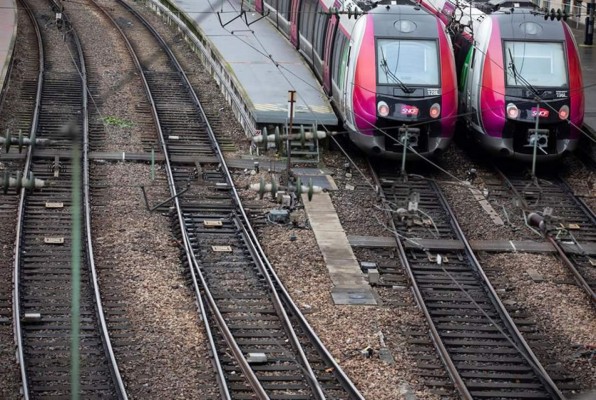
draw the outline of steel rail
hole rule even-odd
[[[575,264],[567,255],[565,251],[556,239],[551,236],[548,232],[544,232],[543,237],[553,246],[560,258],[570,271],[578,284],[586,293],[588,295],[593,306],[596,306],[596,293],[578,270]],[[516,198],[520,201],[526,211],[531,211],[524,197],[519,192],[503,171],[493,164],[493,167],[501,179],[505,184],[513,193]],[[593,223],[596,226],[596,218],[584,201],[572,194],[572,190],[563,179],[559,178],[562,184],[573,200],[577,205]]]
[[[576,267],[575,265],[569,258],[557,240],[550,235],[546,235],[546,238],[556,250],[560,258],[572,273],[579,285],[586,293],[590,298],[592,305],[596,307],[596,294]]]
[[[405,250],[400,237],[397,233],[397,228],[392,217],[388,211],[386,211],[391,228],[394,233],[394,238],[398,249],[399,257],[409,279],[416,302],[426,318],[430,331],[432,340],[446,369],[462,399],[469,400],[473,400],[473,397],[467,388],[463,379],[459,373],[445,346],[433,321],[429,311],[424,301],[423,296],[408,260],[405,254]],[[374,183],[379,189],[379,195],[384,203],[387,200],[382,189],[382,185],[370,159],[367,159],[369,170],[373,178]]]
[[[364,400],[364,397],[349,378],[322,342],[297,306],[292,300],[290,295],[267,258],[264,251],[261,246],[251,225],[249,223],[247,228],[242,229],[248,229],[247,234],[250,234],[254,239],[257,250],[262,254],[261,258],[265,263],[263,267],[266,269],[266,273],[267,279],[272,281],[279,289],[277,291],[281,292],[281,299],[289,309],[293,316],[297,318],[300,324],[311,341],[315,346],[320,354],[322,354],[327,362],[334,368],[334,375],[341,382],[343,387],[354,396],[355,399]],[[247,217],[244,213],[244,208],[241,208],[245,219]]]
[[[556,239],[549,235],[548,239],[557,251],[562,260],[570,270],[574,276],[577,282],[589,296],[593,306],[596,306],[596,293],[577,268],[575,263],[567,256],[567,254]],[[596,217],[589,206],[585,202],[584,200],[576,196],[571,188],[564,179],[559,178],[562,184],[567,192],[577,205],[585,214],[590,220],[592,224],[596,226]]]
[[[542,380],[546,387],[553,396],[558,399],[566,399],[553,381],[532,350],[512,319],[484,271],[473,251],[470,244],[457,220],[442,191],[437,187],[435,181],[433,183],[443,205],[448,211],[451,217],[451,222],[460,240],[464,244],[466,252],[474,267],[482,279],[482,283],[488,290],[490,294],[490,298],[504,322],[505,322],[509,331],[514,333],[517,348],[521,347],[531,366],[537,373],[538,377]]]
[[[206,125],[208,134],[216,152],[216,155],[233,194],[233,199],[242,216],[242,221],[237,218],[236,223],[240,225],[239,227],[247,233],[247,225],[251,234],[246,236],[246,242],[255,260],[258,267],[267,281],[270,287],[274,288],[272,279],[265,265],[266,257],[263,251],[259,251],[258,240],[252,229],[235,186],[233,183],[233,179],[219,145],[198,98],[193,90],[189,90],[194,102],[201,114]],[[324,399],[325,396],[311,367],[310,364],[293,328],[279,296],[276,290],[272,290],[273,302],[285,328],[287,333],[290,337],[293,348],[297,351],[302,363],[302,367],[306,370],[307,380],[311,387],[317,399]],[[163,42],[164,48],[179,71],[189,88],[191,87],[186,75],[174,56]],[[206,292],[208,292],[206,282],[203,282]],[[196,264],[198,273],[202,276],[197,264]],[[212,306],[216,307],[215,302]]]
[[[22,393],[24,400],[29,400],[29,395],[28,377],[26,369],[26,361],[24,356],[23,341],[20,317],[20,287],[19,289],[20,275],[21,251],[16,251],[14,257],[13,292],[13,317],[17,349],[17,360],[20,366],[22,386]],[[27,152],[24,170],[25,177],[28,174],[31,168],[35,134],[37,130],[41,108],[41,101],[45,68],[43,44],[39,27],[31,9],[29,7],[25,0],[18,0],[25,10],[35,30],[38,44],[39,69],[37,85],[37,90],[31,128],[29,136],[32,140]],[[26,190],[22,188],[20,194],[18,209],[18,220],[16,228],[15,248],[19,250],[22,239],[24,221]]]
[[[40,113],[44,74],[45,74],[43,46],[40,30],[32,11],[24,0],[20,0],[33,23],[38,41],[40,67],[35,105],[30,134],[31,144],[28,148],[23,176],[27,176],[31,168],[35,143],[35,138],[38,127]],[[15,300],[14,305],[15,335],[17,339],[17,355],[21,368],[22,390],[24,399],[30,398],[23,344],[22,331],[20,323],[20,295],[19,291],[20,271],[20,251],[16,251],[15,258],[14,291]],[[101,303],[97,303],[98,290],[96,276],[93,283],[96,297],[95,309],[97,316],[100,321],[102,341],[108,360],[109,367],[113,379],[120,383],[115,385],[120,399],[127,399],[119,395],[124,389],[112,352],[106,324],[101,311]],[[74,65],[78,70],[82,85],[82,91],[83,105],[82,109],[83,129],[83,142],[87,143],[88,128],[86,72],[83,53],[79,39],[74,31],[71,31],[73,41],[77,50],[77,55],[81,65]],[[19,248],[23,235],[23,228],[26,192],[23,187],[19,203],[19,219],[17,224],[15,246]],[[87,230],[87,235],[90,241],[91,232]],[[86,150],[84,156],[88,159]],[[88,211],[88,202],[85,207]],[[88,261],[93,262],[92,257]],[[54,6],[58,6],[54,1]]]
[[[214,316],[228,343],[234,353],[236,360],[247,377],[252,387],[260,397],[264,399],[269,398],[234,338],[218,308],[216,303],[210,292],[209,287],[199,267],[199,263],[192,252],[193,265],[200,280]],[[227,182],[232,189],[237,207],[241,210],[244,217],[248,221],[242,207],[230,173],[219,145],[198,98],[195,93],[185,73],[174,55],[156,31],[141,18],[142,23],[154,34],[163,49],[168,55],[171,61],[179,72],[186,85],[195,105],[200,112],[206,126],[208,134],[217,157],[226,177]],[[282,322],[292,341],[293,348],[298,351],[301,358],[303,368],[307,371],[308,381],[317,397],[321,400],[325,398],[310,365],[285,312],[277,296],[276,291],[272,289],[272,293],[277,301],[273,302],[278,312],[282,312]],[[184,238],[190,248],[190,239],[184,228],[182,210],[176,197],[179,221]],[[252,240],[247,240],[247,244],[253,255],[257,255]],[[258,266],[264,262],[259,257],[255,257]],[[133,11],[129,6],[125,5],[131,12]],[[165,162],[169,162],[167,154]],[[262,268],[264,276],[268,276]],[[163,148],[165,154],[167,149]]]
[[[92,278],[93,292],[95,299],[95,303],[96,314],[100,324],[100,334],[108,360],[109,368],[114,381],[117,395],[120,400],[127,400],[128,398],[124,384],[112,346],[104,311],[103,306],[95,262],[92,239],[90,188],[89,165],[89,135],[88,94],[87,75],[82,46],[76,31],[72,30],[71,33],[77,49],[79,59],[81,62],[79,72],[82,80],[83,96],[83,145],[82,149],[83,161],[83,176],[84,216],[86,239],[86,252]],[[64,14],[63,18],[68,21],[68,17]]]
[[[307,380],[313,391],[316,399],[324,400],[326,398],[322,389],[318,382],[316,376],[309,363],[305,353],[293,328],[291,322],[282,302],[277,290],[272,290],[271,293],[275,301],[273,302],[279,315],[283,315],[283,322],[286,329],[286,333],[290,336],[294,350],[297,351],[302,361],[303,366],[307,372]],[[265,267],[265,263],[254,243],[254,239],[250,235],[246,228],[245,224],[240,222],[240,218],[236,220],[237,225],[243,232],[252,255],[257,262],[257,266],[265,278],[270,288],[275,288],[274,283],[267,267]]]
[[[212,73],[216,75],[219,82],[224,89],[228,98],[229,96],[231,105],[239,116],[242,127],[252,135],[255,135],[254,121],[254,117],[247,112],[241,98],[236,94],[238,91],[235,87],[236,84],[227,80],[222,72],[222,67],[211,56],[211,49],[201,40],[196,36],[202,34],[194,27],[188,27],[193,24],[184,13],[180,13],[176,8],[175,4],[168,0],[150,0],[149,5],[154,7],[160,12],[176,23],[177,25],[190,39],[194,45],[203,55]],[[178,11],[177,16],[172,10]]]
[[[439,202],[449,216],[449,222],[458,240],[464,244],[464,248],[467,258],[471,262],[471,266],[477,273],[481,284],[485,289],[487,295],[504,324],[508,333],[505,338],[510,341],[535,372],[547,392],[554,398],[563,399],[564,397],[547,373],[517,328],[495,291],[474,254],[459,224],[442,192],[434,181],[428,180],[432,190],[437,193]],[[463,397],[462,391],[472,397],[465,386],[465,382],[456,369],[442,341],[433,321],[429,318],[430,314],[424,305],[419,304],[428,320],[431,330],[431,334],[441,357],[445,363],[448,372],[451,377],[456,376],[455,386]],[[415,281],[413,273],[401,245],[401,239],[397,233],[395,235],[400,253],[400,258],[405,266],[412,283],[417,302],[423,301],[423,295]],[[381,188],[381,182],[371,165],[371,169],[376,184]],[[393,229],[397,232],[393,218],[390,218]]]
[[[224,375],[220,360],[217,355],[215,342],[212,333],[212,329],[209,325],[208,319],[204,318],[206,311],[197,279],[195,269],[191,267],[193,263],[194,256],[192,250],[187,234],[183,228],[183,217],[177,195],[178,195],[169,158],[159,117],[151,91],[140,62],[131,43],[123,31],[113,18],[109,12],[92,0],[102,12],[109,19],[120,34],[125,42],[142,81],[144,90],[147,96],[158,133],[159,143],[164,155],[167,179],[171,196],[175,196],[174,202],[177,212],[179,222],[184,240],[183,243],[187,260],[189,260],[189,267],[193,282],[193,286],[197,300],[199,311],[199,317],[202,319],[205,326],[209,344],[212,350],[212,355],[216,370],[220,389],[222,397],[226,400],[231,400],[231,396],[223,379]]]
[[[235,186],[230,172],[220,147],[206,116],[198,98],[193,90],[189,90],[192,97],[205,122],[207,128],[207,132],[215,149],[218,160],[233,194],[233,199],[242,216],[242,220],[236,218],[236,222],[243,231],[248,234],[246,226],[250,228],[251,235],[246,235],[246,242],[260,271],[266,279],[270,287],[274,288],[272,279],[265,266],[266,257],[263,252],[258,251],[257,245],[258,241],[252,229]],[[302,363],[302,367],[306,370],[307,380],[313,391],[317,399],[325,399],[325,396],[312,369],[304,351],[301,346],[287,314],[276,290],[272,290],[273,302],[284,326],[287,334],[290,336],[293,348],[297,351]],[[178,69],[189,88],[191,87],[186,75],[173,54],[167,49],[168,54]],[[196,264],[198,272],[202,277],[197,264]],[[205,290],[208,291],[205,281]]]
[[[175,65],[189,89],[189,93],[202,116],[207,129],[206,129],[228,183],[233,193],[233,198],[242,215],[245,222],[237,220],[244,230],[246,225],[250,226],[235,186],[219,145],[202,107],[188,80],[186,75],[173,54],[156,32],[156,36],[162,43],[162,47],[168,54],[171,60]],[[290,337],[292,345],[300,357],[302,366],[305,371],[308,378],[307,380],[317,398],[324,399],[324,394],[300,344],[276,291],[272,289],[273,301],[284,325],[286,332]],[[252,236],[248,236],[246,242],[263,274],[267,279],[271,287],[272,282],[267,272],[263,267],[266,257],[257,251],[255,244],[259,242]],[[193,254],[194,265],[200,278],[203,283],[205,292],[208,298],[219,315],[214,299],[213,299],[200,270],[198,262]],[[185,231],[184,234],[185,241],[190,245],[190,240]],[[154,31],[152,27],[145,22],[143,22],[149,30]],[[179,214],[179,219],[182,223],[182,214]],[[235,346],[235,341],[231,335],[229,340],[233,340]],[[228,331],[227,324],[224,329]],[[178,197],[175,202],[178,203]],[[223,316],[221,317],[224,324]]]

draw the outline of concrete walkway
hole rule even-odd
[[[309,202],[307,196],[303,194],[303,203],[318,244],[324,258],[331,279],[334,285],[332,294],[335,304],[368,305],[376,305],[377,301],[371,288],[365,278],[355,257],[350,244],[340,222],[328,193],[321,193],[313,196],[312,201]]]

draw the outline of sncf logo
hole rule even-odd
[[[531,116],[535,118],[537,115],[538,113],[539,118],[545,118],[549,116],[549,110],[541,108],[538,109],[535,107],[531,109]]]
[[[401,108],[401,114],[404,115],[409,115],[414,116],[418,115],[419,110],[416,106],[402,105]]]

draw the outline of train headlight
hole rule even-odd
[[[430,109],[429,113],[431,118],[435,119],[439,117],[441,111],[441,107],[438,103],[434,103],[430,108]]]
[[[506,108],[507,116],[508,118],[513,119],[517,119],[519,115],[519,110],[515,104],[511,103],[509,103]]]
[[[563,105],[560,109],[558,113],[560,119],[563,120],[567,119],[569,116],[569,108],[567,105]]]
[[[386,102],[382,101],[379,101],[377,105],[377,110],[379,115],[383,117],[387,117],[389,114],[390,110],[389,106]]]

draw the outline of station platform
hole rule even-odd
[[[0,0],[0,61],[1,65],[0,76],[0,93],[4,93],[8,76],[9,68],[11,64],[14,46],[15,45],[17,28],[17,9],[16,0]]]
[[[200,52],[204,62],[210,69],[232,107],[236,116],[247,133],[256,134],[260,126],[279,125],[289,121],[288,108],[289,90],[296,90],[293,125],[337,125],[338,121],[329,101],[314,74],[299,54],[279,32],[265,19],[258,20],[259,15],[248,12],[242,13],[240,0],[219,1],[212,9],[212,3],[187,0],[152,0],[152,6],[178,24],[182,24],[182,29]],[[199,39],[192,40],[192,36]]]

